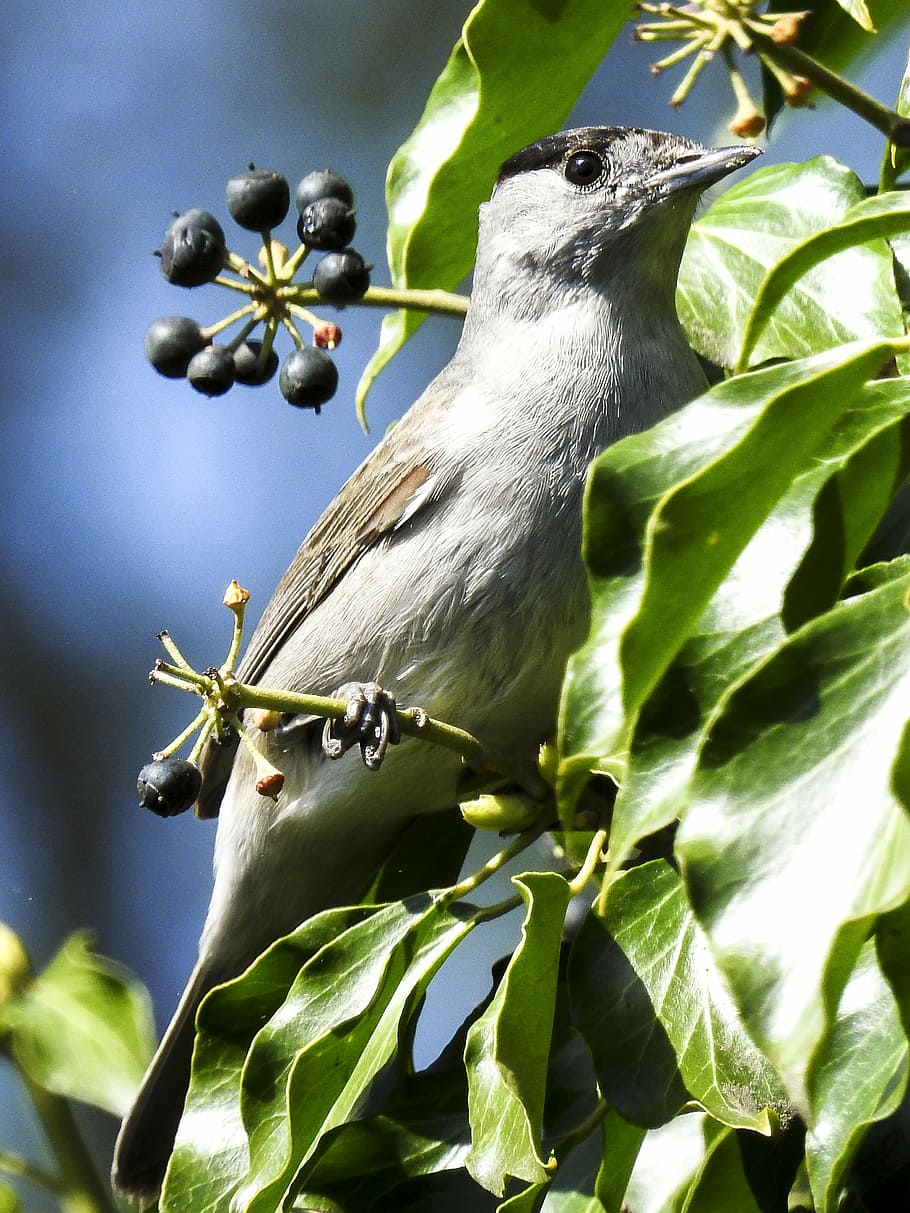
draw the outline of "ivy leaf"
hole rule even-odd
[[[603,915],[589,913],[573,946],[569,974],[573,1019],[591,1049],[603,1096],[630,1122],[649,1127],[663,1124],[693,1100],[721,1123],[769,1133],[779,1114],[786,1114],[785,1094],[771,1066],[750,1041],[712,960],[707,942],[688,905],[679,876],[666,861],[656,860],[621,874],[613,880]]]
[[[571,891],[566,881],[555,873],[532,873],[512,878],[528,908],[521,937],[490,1005],[468,1032],[465,1054],[469,1088],[468,1103],[473,1145],[466,1161],[469,1172],[484,1188],[502,1196],[508,1176],[536,1184],[549,1179],[540,1146],[546,1078],[556,993],[559,954],[565,914]]]
[[[862,947],[856,966],[843,991],[832,1028],[813,1061],[810,1096],[814,1113],[806,1140],[806,1166],[817,1213],[834,1213],[840,1202],[842,1184],[848,1165],[869,1124],[882,1119],[897,1108],[907,1084],[908,1047],[893,994],[883,977],[876,958],[874,940],[870,940]]]
[[[644,706],[632,737],[627,774],[614,805],[610,841],[612,863],[620,866],[640,839],[670,823],[681,814],[704,730],[722,694],[785,639],[786,632],[834,604],[848,574],[910,467],[910,381],[899,379],[866,384],[833,430],[825,436],[734,564],[679,653]]]
[[[90,951],[90,934],[81,931],[70,936],[44,970],[31,981],[23,992],[0,1008],[0,1026],[9,1032],[16,1062],[33,1081],[57,1094],[80,1100],[122,1117],[128,1109],[154,1049],[155,1036],[149,997],[143,986],[123,967]]]
[[[601,0],[480,0],[469,14],[448,63],[434,85],[418,125],[392,159],[387,177],[388,257],[393,283],[400,287],[453,289],[471,271],[476,243],[478,206],[488,197],[501,163],[523,146],[559,128],[629,15],[622,5],[604,5]],[[401,310],[384,318],[379,347],[363,374],[356,393],[359,410],[375,376],[425,319],[421,313]]]
[[[871,33],[876,31],[865,0],[836,0],[843,9],[862,29]]]
[[[275,942],[243,975],[208,993],[197,1014],[197,1035],[188,1095],[161,1196],[161,1213],[181,1213],[191,1207],[195,1213],[216,1213],[226,1207],[249,1168],[249,1145],[241,1113],[241,1072],[251,1045],[260,1029],[279,1011],[300,971],[326,947],[371,915],[371,907],[331,909],[308,920],[292,934]]]
[[[584,548],[592,596],[592,618],[588,639],[569,662],[561,706],[560,737],[563,757],[559,774],[563,813],[570,816],[576,795],[592,768],[622,779],[626,765],[625,755],[639,711],[676,656],[739,555],[867,379],[874,375],[892,352],[889,343],[856,344],[726,381],[646,433],[629,437],[609,448],[593,463],[586,494]]]
[[[680,318],[695,349],[715,363],[730,368],[737,363],[755,297],[772,268],[809,238],[841,223],[852,208],[866,197],[863,185],[853,171],[824,155],[800,164],[776,165],[757,170],[728,188],[693,227],[680,268],[677,302]],[[748,360],[752,367],[774,358],[800,358],[852,340],[902,332],[900,308],[895,289],[891,256],[883,241],[869,246],[851,247],[822,262],[799,279],[770,318]]]
[[[910,202],[903,191],[882,194],[860,201],[846,212],[843,221],[811,236],[794,247],[773,266],[760,286],[746,323],[738,362],[740,370],[753,361],[751,357],[763,331],[785,299],[791,300],[800,281],[817,265],[845,251],[898,236],[910,230]],[[881,333],[901,336],[902,318],[896,288],[889,289],[886,279],[880,281]]]
[[[0,1213],[21,1213],[22,1207],[17,1192],[12,1186],[1,1180],[0,1181]]]
[[[874,917],[910,898],[910,821],[901,802],[907,758],[903,748],[910,692],[910,558],[894,562],[892,576],[807,624],[722,700],[701,753],[677,843],[691,900],[753,1037],[776,1065],[798,1107],[809,1110],[809,1061],[824,1039],[842,989]]]

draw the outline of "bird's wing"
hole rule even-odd
[[[443,476],[425,440],[426,431],[419,422],[420,405],[415,405],[354,473],[309,532],[263,613],[236,674],[239,680],[248,684],[267,679],[268,666],[303,620],[330,592],[361,554],[427,506],[444,498],[457,478],[450,467]],[[229,776],[236,744],[208,743],[200,760],[205,782],[196,807],[197,817],[217,817],[221,798]],[[441,397],[448,394],[436,380],[435,408],[442,406]]]

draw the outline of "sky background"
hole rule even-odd
[[[154,634],[165,626],[197,666],[221,661],[231,628],[220,597],[232,576],[252,590],[255,619],[311,523],[385,428],[417,395],[450,355],[459,331],[452,320],[432,319],[378,382],[367,402],[373,435],[364,436],[353,416],[353,389],[378,337],[380,313],[350,308],[343,316],[339,393],[319,418],[286,405],[274,384],[209,400],[152,372],[141,352],[145,329],[157,316],[183,312],[207,323],[225,314],[231,301],[214,287],[187,294],[165,283],[152,256],[174,209],[202,206],[224,220],[231,248],[254,258],[258,239],[228,224],[224,182],[252,160],[297,180],[313,168],[332,167],[353,182],[358,206],[357,248],[376,265],[373,281],[384,284],[385,165],[415,124],[471,5],[450,0],[139,3],[131,0],[49,6],[6,0],[0,59],[4,202],[1,212],[3,361],[0,454],[0,662],[0,918],[19,931],[40,967],[74,928],[91,928],[100,951],[129,965],[152,990],[159,1027],[167,1020],[191,965],[209,892],[213,825],[185,816],[165,822],[135,806],[135,773],[188,721],[192,702],[145,681],[158,650]],[[699,90],[679,114],[665,105],[678,76],[652,81],[649,50],[622,37],[566,123],[652,125],[711,142],[733,142],[724,128],[731,108],[725,80]],[[825,104],[779,122],[762,164],[831,153],[875,180],[882,142],[858,120]],[[906,57],[906,30],[877,44],[859,79],[885,101],[893,97]],[[0,1145],[42,1155],[15,1083],[0,1071]],[[100,1168],[107,1169],[115,1125],[100,1115],[86,1118]],[[468,1005],[487,985],[489,955],[453,980]],[[457,1006],[438,1029],[440,1040],[459,1017]]]

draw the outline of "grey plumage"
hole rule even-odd
[[[468,729],[495,750],[529,760],[553,729],[563,667],[587,626],[586,583],[580,556],[581,499],[587,466],[594,455],[619,437],[649,427],[703,389],[704,378],[678,324],[674,302],[677,268],[700,190],[752,159],[750,147],[710,151],[676,136],[625,128],[584,128],[543,139],[505,163],[491,201],[483,207],[471,305],[455,357],[346,484],[304,542],[259,623],[238,673],[243,681],[327,695],[350,679],[378,680],[406,702]],[[159,1188],[185,1095],[195,1009],[211,985],[237,974],[274,939],[326,906],[357,900],[407,820],[454,805],[459,760],[413,738],[390,751],[380,772],[371,774],[352,754],[334,764],[320,753],[320,722],[301,720],[278,734],[261,734],[261,746],[287,776],[278,804],[256,795],[252,761],[244,750],[208,754],[202,811],[220,814],[215,854],[215,887],[191,981],[116,1145],[113,1179],[121,1192],[149,1197]]]

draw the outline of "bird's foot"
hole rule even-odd
[[[353,682],[344,684],[335,692],[335,697],[346,700],[347,707],[343,718],[326,720],[323,733],[322,746],[324,754],[331,759],[339,758],[356,744],[360,745],[363,762],[371,770],[378,770],[382,763],[389,745],[398,744],[401,738],[395,696],[374,682],[362,683]]]

